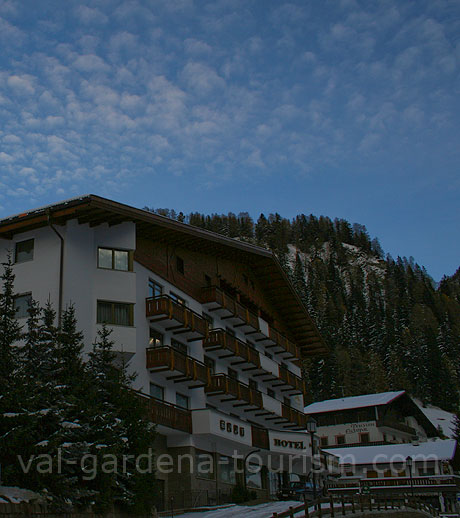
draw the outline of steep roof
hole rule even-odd
[[[242,261],[250,265],[263,284],[266,295],[277,308],[289,327],[294,340],[301,350],[304,356],[328,353],[328,348],[308,312],[273,253],[266,249],[230,238],[158,215],[95,195],[88,194],[25,212],[0,220],[0,238],[10,239],[17,233],[21,233],[48,225],[50,221],[56,224],[63,224],[68,220],[77,218],[80,223],[95,226],[104,223],[114,225],[127,221],[136,222],[136,231],[139,236],[151,237],[198,251]]]
[[[405,391],[395,391],[389,392],[356,396],[343,398],[326,400],[308,405],[304,410],[307,415],[315,414],[340,410],[344,410],[362,408],[374,406],[386,405],[405,394]]]
[[[335,448],[331,450],[324,450],[339,457],[339,464],[350,464],[354,465],[373,464],[383,464],[393,462],[401,462],[409,456],[411,456],[414,462],[426,460],[451,460],[455,458],[457,444],[455,440],[441,440],[429,440],[425,442],[421,442],[417,445],[409,443],[371,446],[365,446],[342,448]]]

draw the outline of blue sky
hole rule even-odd
[[[392,255],[412,255],[437,279],[460,266],[459,216],[460,94],[460,4],[457,0],[377,1],[333,0],[93,0],[89,1],[53,0],[0,1],[0,217],[83,193],[94,193],[136,206],[170,207],[178,210],[207,212],[249,211],[254,218],[274,211],[288,217],[301,213],[340,217],[364,224]]]

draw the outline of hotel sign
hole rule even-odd
[[[269,430],[270,450],[273,451],[283,453],[292,453],[299,454],[306,453],[309,446],[308,437],[306,433],[286,432],[275,431]]]

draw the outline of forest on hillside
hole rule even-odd
[[[352,224],[344,219],[299,215],[289,221],[278,214],[262,215],[254,222],[248,213],[203,215],[199,213],[184,214],[170,209],[156,209],[145,207],[152,212],[227,236],[271,249],[279,259],[330,347],[330,353],[327,357],[305,361],[304,368],[313,401],[390,390],[404,389],[425,402],[456,412],[459,405],[460,375],[460,267],[452,277],[444,277],[437,286],[425,269],[412,258],[386,256],[377,238],[371,239],[364,225]]]

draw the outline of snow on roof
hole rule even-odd
[[[429,440],[416,445],[412,443],[395,444],[372,446],[365,446],[342,448],[334,448],[326,451],[339,457],[339,464],[351,464],[355,465],[364,464],[383,464],[403,461],[410,455],[414,462],[428,460],[450,460],[454,457],[456,449],[456,440]]]
[[[2,503],[14,503],[29,502],[34,500],[41,501],[42,497],[38,494],[29,490],[16,487],[4,486],[0,486],[0,500],[4,500]]]
[[[404,394],[406,391],[396,391],[392,392],[388,392],[349,397],[345,398],[333,399],[323,401],[310,404],[304,410],[306,414],[313,414],[341,410],[359,408],[382,405],[385,405]]]
[[[421,401],[416,398],[414,401],[423,413],[436,428],[441,427],[443,434],[447,437],[452,439],[454,438],[455,420],[455,414],[446,411],[441,409],[441,408],[428,405],[424,407]]]

